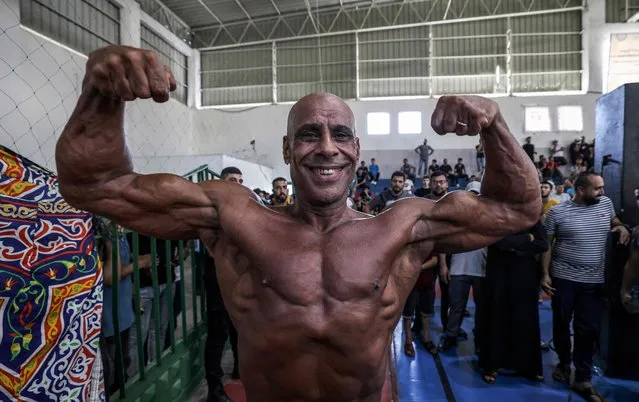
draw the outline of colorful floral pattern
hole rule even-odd
[[[77,401],[104,400],[104,391],[99,371],[99,339],[102,309],[102,270],[94,245],[92,218],[90,214],[74,209],[65,202],[57,191],[56,178],[36,165],[0,146],[0,313],[1,317],[0,336],[0,365],[0,400],[23,401]]]

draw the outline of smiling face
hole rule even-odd
[[[289,114],[287,134],[283,141],[283,151],[284,161],[290,165],[291,177],[295,187],[298,200],[319,206],[337,203],[346,198],[349,185],[353,179],[360,154],[359,140],[355,135],[355,122],[353,112],[343,100],[336,96],[324,93],[319,93],[306,96],[296,103]]]

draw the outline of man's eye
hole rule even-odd
[[[337,139],[344,140],[352,138],[352,136],[350,133],[346,132],[338,132],[334,134],[334,137]]]
[[[313,140],[319,137],[319,133],[312,131],[308,131],[301,133],[300,138],[304,140]]]

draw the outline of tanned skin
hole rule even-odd
[[[150,98],[163,103],[176,84],[169,72],[151,52],[120,46],[96,50],[89,57],[82,95],[57,145],[56,156],[61,193],[70,205],[108,217],[127,228],[164,239],[201,239],[215,260],[223,298],[239,334],[240,367],[248,401],[379,401],[388,369],[387,348],[406,299],[419,274],[422,265],[431,255],[476,249],[535,225],[541,209],[538,178],[533,164],[510,132],[494,101],[477,97],[440,97],[431,124],[438,134],[481,135],[485,142],[487,164],[480,198],[467,192],[455,192],[436,202],[418,198],[402,200],[375,218],[347,208],[346,197],[360,157],[359,139],[355,136],[355,117],[346,103],[334,95],[319,93],[302,98],[291,110],[282,151],[296,189],[296,204],[272,210],[260,205],[252,191],[236,184],[216,180],[195,184],[172,174],[141,175],[134,172],[125,143],[123,117],[125,100]]]

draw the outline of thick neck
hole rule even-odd
[[[305,222],[317,230],[321,232],[329,231],[345,221],[349,215],[345,197],[340,198],[340,200],[332,204],[318,205],[308,202],[304,198],[300,197],[293,206],[292,215],[296,218]]]

